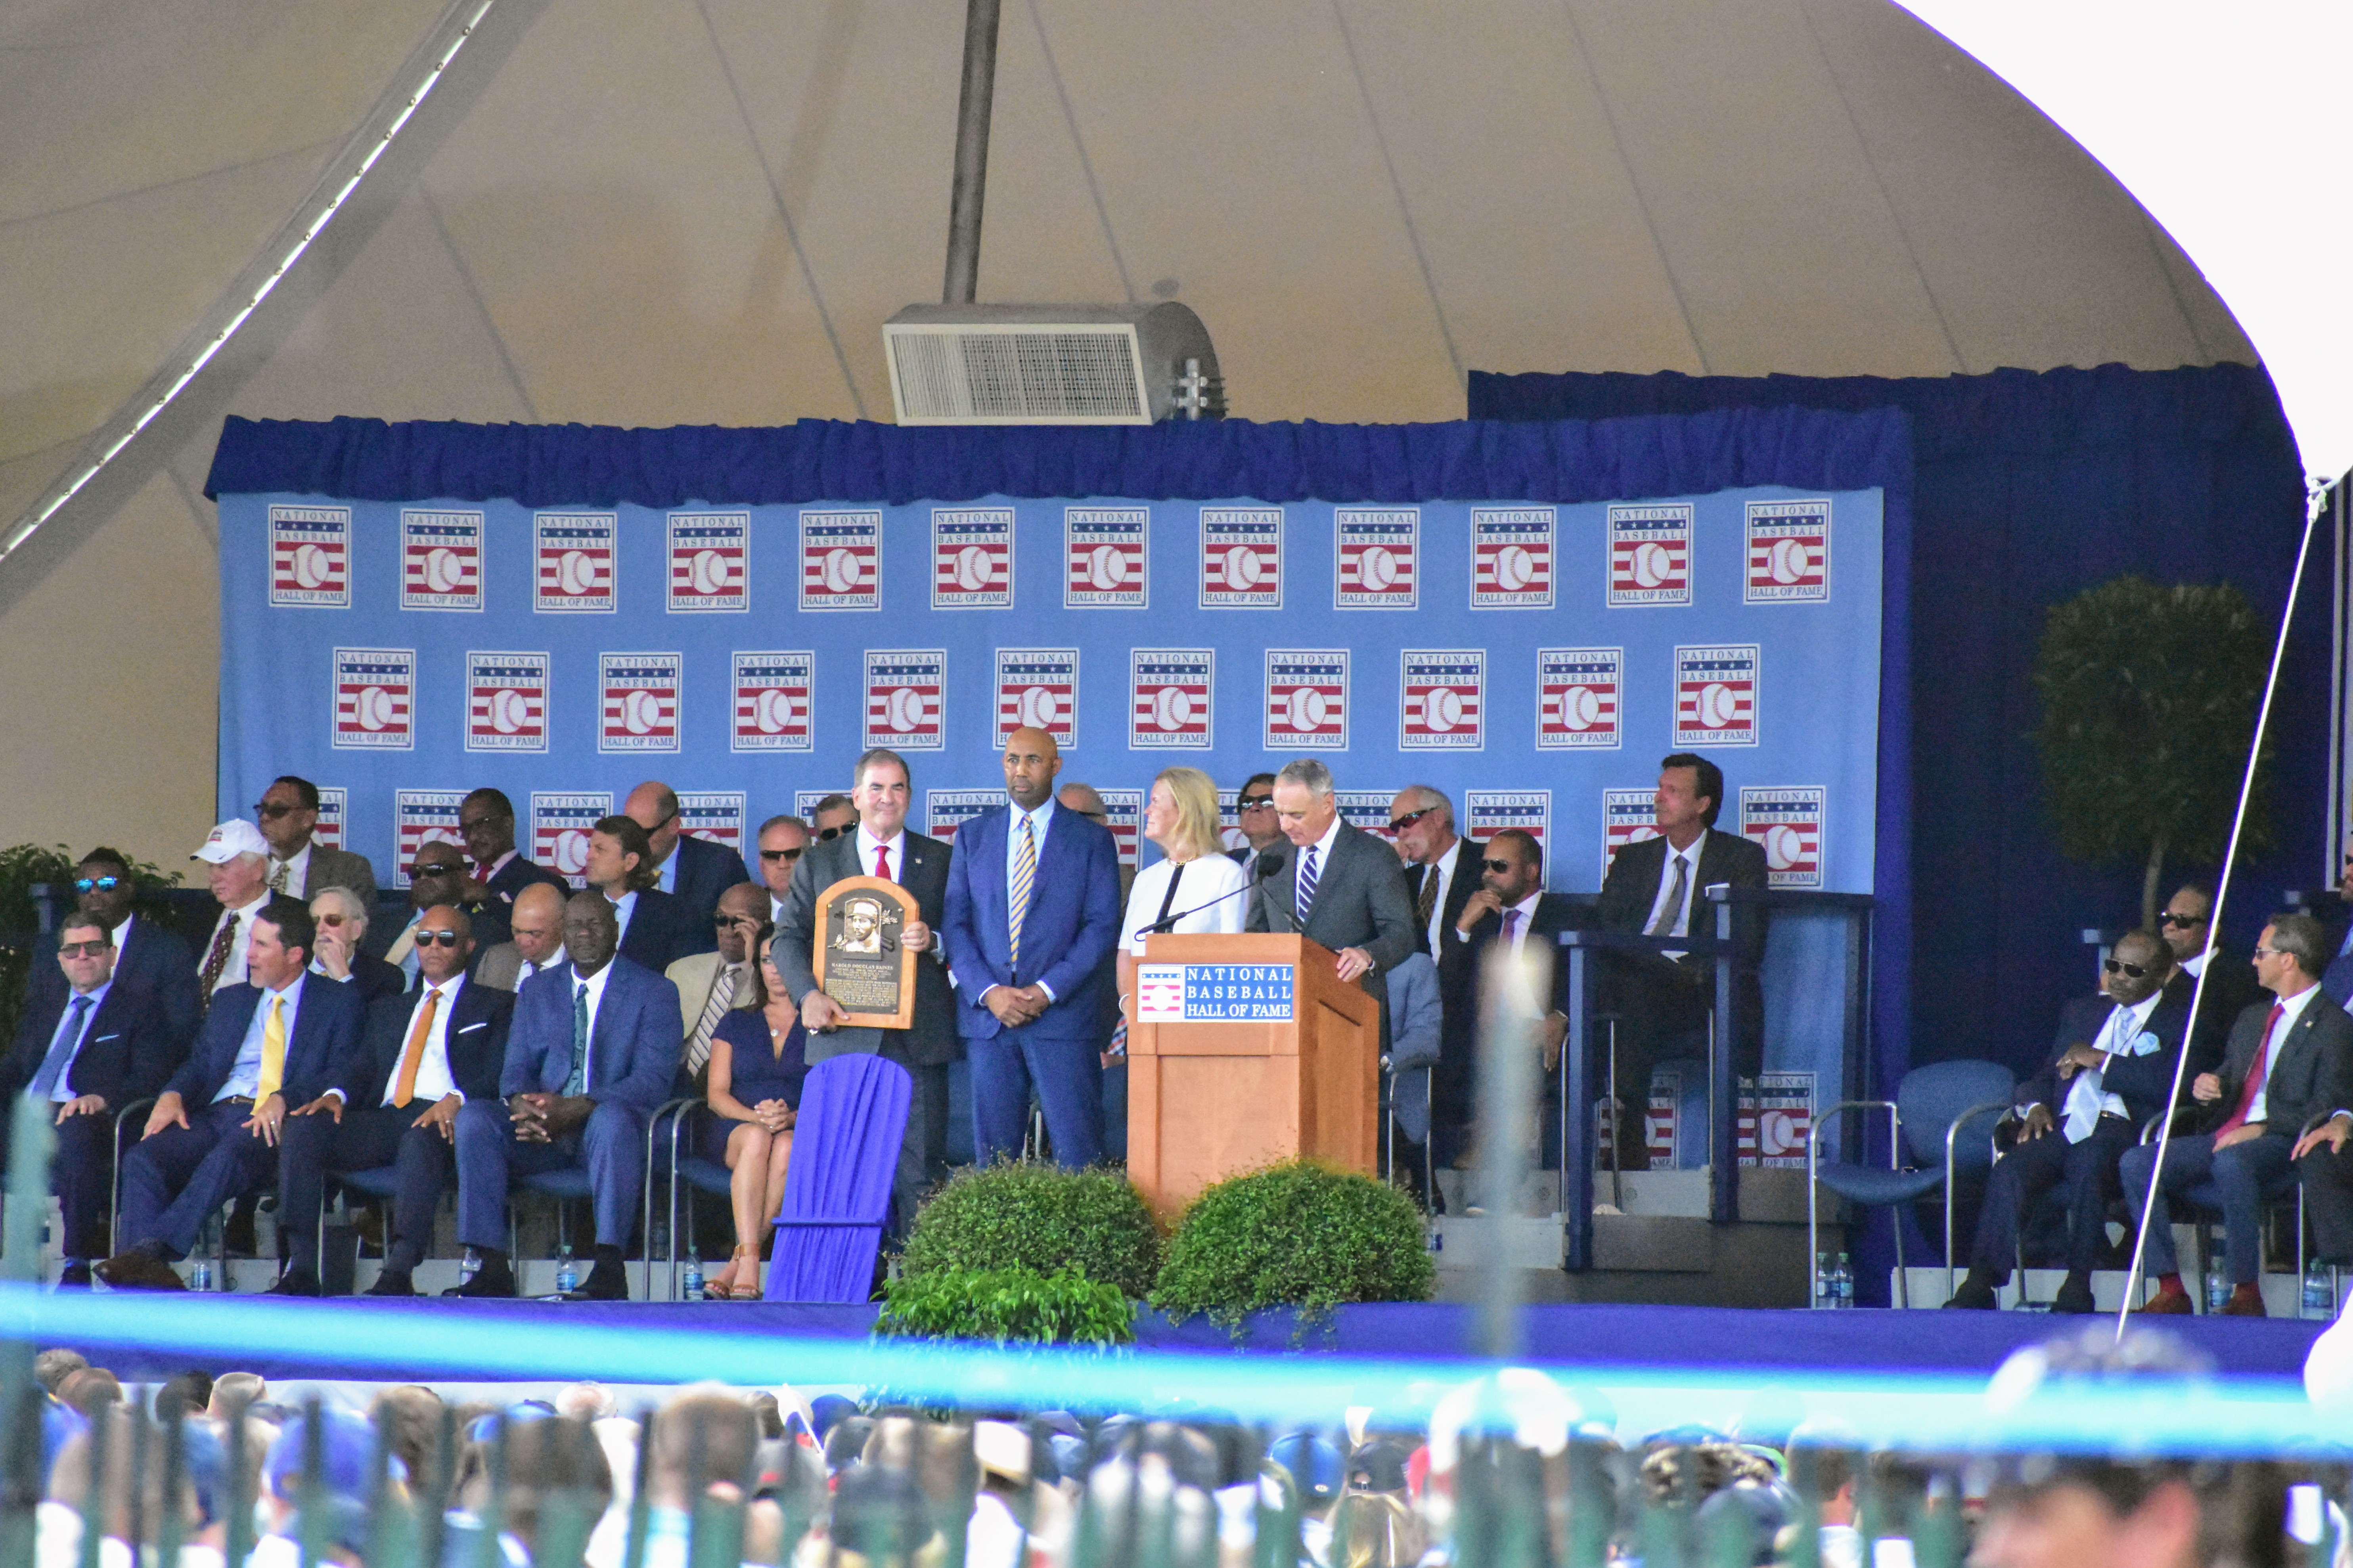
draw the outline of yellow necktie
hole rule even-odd
[[[434,1023],[440,994],[438,989],[428,989],[403,1053],[394,1088],[392,1104],[396,1108],[406,1108],[414,1097],[415,1084],[422,1057]]]
[[[272,994],[270,1000],[270,1010],[265,1027],[259,1081],[255,1095],[256,1103],[265,1100],[281,1089],[287,1043],[282,1014],[282,994]]]

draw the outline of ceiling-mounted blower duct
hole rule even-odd
[[[1200,319],[1185,304],[1168,302],[1147,306],[944,304],[907,306],[884,324],[885,343],[898,421],[903,425],[1143,425],[1168,419],[1223,417],[1226,406],[1214,349]]]

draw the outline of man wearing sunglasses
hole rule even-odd
[[[330,847],[314,842],[321,799],[316,786],[306,779],[288,774],[273,781],[254,808],[257,824],[269,847],[269,887],[273,894],[299,898],[306,902],[329,885],[349,888],[364,905],[373,905],[377,889],[372,864],[364,855]]]
[[[2239,1014],[2263,995],[2247,962],[2228,957],[2211,924],[2213,889],[2201,879],[2186,879],[2159,913],[2156,928],[2173,954],[2176,970],[2168,984],[2169,994],[2186,1009],[2202,974],[2204,994],[2189,1034],[2188,1073],[2192,1076],[2219,1069],[2222,1062],[2229,1033]]]
[[[127,982],[150,994],[158,1011],[160,1026],[176,1064],[194,1035],[200,1016],[197,967],[191,949],[176,931],[134,913],[135,884],[125,856],[103,846],[93,849],[79,863],[71,885],[76,895],[75,912],[98,920],[111,932],[114,950],[111,970],[117,983]],[[58,969],[37,963],[27,983],[27,1005],[61,1005],[66,987]]]
[[[312,973],[358,986],[364,1000],[370,1005],[386,996],[396,996],[406,986],[405,977],[397,966],[361,951],[368,925],[366,913],[348,889],[330,886],[310,902],[316,932],[316,949],[311,963]]]
[[[766,893],[755,884],[740,883],[723,892],[712,923],[716,944],[714,951],[689,955],[674,961],[664,973],[680,992],[683,1049],[678,1091],[681,1096],[699,1095],[701,1090],[692,1087],[691,1072],[708,1060],[710,1041],[728,1010],[755,1006],[760,1002],[751,983],[752,942],[766,919]]]
[[[2098,992],[2064,1005],[2051,1062],[2015,1091],[2016,1138],[1989,1177],[1970,1255],[1968,1272],[1947,1306],[1990,1310],[2015,1261],[2021,1217],[2045,1191],[2063,1185],[2067,1206],[2067,1275],[2052,1302],[2056,1313],[2092,1313],[2091,1276],[2106,1247],[2107,1204],[2119,1189],[2118,1163],[2137,1140],[2141,1127],[2168,1105],[2189,1015],[2189,999],[2168,984],[2177,973],[2172,950],[2157,933],[2138,929],[2119,939],[2106,963]]]
[[[416,913],[387,947],[384,957],[401,970],[406,981],[414,981],[419,970],[416,942],[423,914],[437,907],[464,908],[480,943],[491,944],[506,941],[509,933],[507,907],[480,891],[470,876],[465,857],[459,846],[444,838],[432,838],[418,847],[407,869],[410,881],[410,900]]]
[[[818,842],[828,843],[859,826],[860,816],[859,805],[852,795],[834,794],[822,797],[813,808],[810,820],[813,838]]]
[[[756,838],[760,877],[768,899],[768,921],[773,924],[781,920],[796,868],[812,839],[808,825],[797,816],[778,815],[761,824]]]
[[[1229,858],[1249,869],[1261,852],[1271,849],[1280,851],[1286,842],[1274,808],[1272,790],[1276,775],[1265,772],[1251,775],[1236,793],[1236,826],[1247,843],[1227,852]]]
[[[1546,949],[1559,932],[1575,928],[1575,914],[1567,901],[1544,890],[1542,849],[1533,836],[1516,828],[1497,832],[1482,847],[1477,891],[1470,893],[1445,940],[1478,975],[1490,951],[1499,943],[1515,959],[1525,953],[1531,942]],[[1448,1013],[1445,1026],[1451,1037],[1441,1048],[1441,1058],[1460,1064],[1460,1073],[1444,1086],[1453,1098],[1442,1114],[1451,1120],[1433,1119],[1436,1153],[1441,1163],[1455,1163],[1467,1151],[1466,1132],[1474,1119],[1478,1102],[1476,1060],[1479,1005],[1474,983],[1464,994],[1465,1005]],[[1539,1019],[1544,1070],[1540,1127],[1546,1160],[1556,1163],[1559,1128],[1557,1087],[1552,1079],[1567,1036],[1567,966],[1548,952],[1548,987],[1545,994],[1511,997],[1515,1012]]]
[[[11,1054],[0,1070],[0,1087],[11,1105],[21,1093],[47,1104],[57,1133],[52,1179],[65,1215],[63,1287],[88,1287],[91,1262],[106,1255],[115,1110],[156,1091],[176,1065],[177,1051],[152,994],[119,970],[110,929],[97,916],[79,911],[67,916],[59,931],[56,963],[44,966],[60,984],[41,989],[24,1007]],[[7,1128],[0,1125],[0,1158],[8,1148]]]
[[[649,856],[647,864],[652,886],[680,900],[684,917],[699,931],[708,933],[721,894],[732,886],[754,881],[740,855],[717,843],[683,833],[679,798],[668,784],[650,780],[632,789],[622,811],[647,830]]]

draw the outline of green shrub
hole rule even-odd
[[[899,1265],[901,1278],[916,1278],[948,1270],[986,1270],[1025,1268],[1045,1276],[1076,1265],[1094,1282],[1114,1287],[1130,1299],[1140,1299],[1151,1289],[1158,1263],[1161,1241],[1147,1205],[1122,1173],[1108,1170],[1065,1171],[1051,1164],[1004,1161],[957,1174],[922,1206]]]
[[[1115,1286],[1090,1279],[1082,1268],[1073,1266],[1050,1275],[1018,1266],[994,1269],[941,1268],[913,1278],[903,1275],[889,1283],[874,1331],[880,1336],[987,1340],[998,1342],[1124,1344],[1133,1342],[1134,1303]]]
[[[1210,1186],[1187,1209],[1172,1241],[1150,1302],[1176,1321],[1198,1312],[1231,1330],[1254,1310],[1282,1305],[1296,1306],[1308,1320],[1347,1302],[1428,1300],[1435,1283],[1422,1217],[1408,1194],[1385,1184],[1302,1159],[1237,1176]]]

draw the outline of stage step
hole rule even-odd
[[[2001,1310],[2049,1313],[2052,1301],[2065,1277],[2063,1269],[2030,1268],[2014,1277],[1996,1296]],[[1910,1305],[1915,1309],[1941,1309],[1957,1278],[1941,1268],[1910,1268],[1904,1271],[1910,1282]],[[2273,1318],[2301,1316],[2301,1282],[2294,1274],[2269,1271],[2260,1278],[2266,1313]],[[2095,1270],[2091,1280],[2096,1311],[2114,1316],[2124,1298],[2128,1278],[2123,1270]],[[2353,1283],[2353,1273],[2340,1273],[2338,1290],[2340,1302]],[[1896,1274],[1890,1270],[1890,1300],[1900,1303]]]

